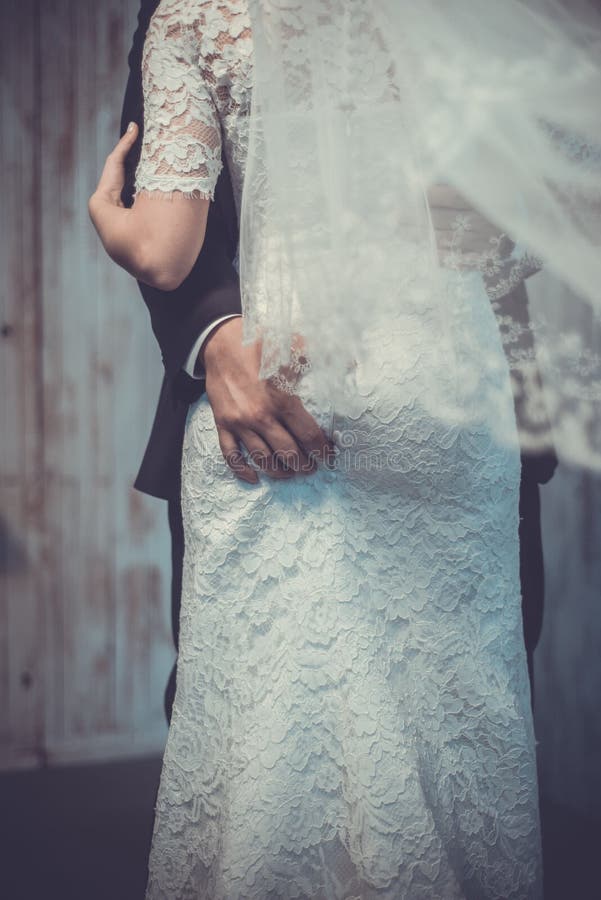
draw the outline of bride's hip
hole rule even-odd
[[[352,479],[375,488],[423,493],[426,488],[459,479],[475,490],[484,479],[482,461],[499,470],[511,470],[511,478],[515,478],[516,459],[519,455],[513,400],[508,369],[495,316],[478,273],[447,273],[449,310],[441,317],[439,303],[434,311],[400,309],[390,322],[374,324],[364,338],[364,353],[355,370],[350,388],[351,402],[343,414],[329,403],[323,386],[316,383],[314,371],[308,370],[298,386],[298,394],[308,412],[335,442],[338,449],[333,477]],[[240,484],[223,459],[212,412],[205,394],[190,408],[186,428],[182,476],[190,471],[198,490],[222,490],[225,482]],[[287,491],[276,485],[272,490]]]
[[[396,504],[418,500],[440,507],[463,505],[487,507],[494,492],[516,493],[519,485],[520,463],[517,443],[511,440],[511,422],[506,427],[507,434],[499,438],[492,421],[453,422],[436,415],[409,390],[404,394],[381,395],[355,419],[333,413],[326,416],[330,424],[327,428],[337,447],[332,469],[320,466],[315,474],[298,474],[287,480],[273,480],[261,472],[257,486],[240,481],[228,466],[222,455],[210,406],[205,396],[195,403],[188,416],[182,459],[182,502],[184,507],[193,509],[195,517],[235,506],[242,517],[260,507],[273,513],[282,504],[294,503],[305,509],[317,507],[333,498],[344,505],[346,495],[353,504],[358,493],[365,496],[365,504],[380,504],[383,494]],[[305,406],[312,412],[310,398]]]

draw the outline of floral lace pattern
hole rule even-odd
[[[522,900],[542,897],[541,849],[534,733],[520,604],[518,518],[520,460],[507,360],[481,273],[447,271],[454,353],[472,360],[480,352],[482,378],[457,380],[451,375],[435,305],[400,311],[396,319],[365,333],[366,359],[353,373],[357,409],[343,414],[317,398],[325,395],[300,354],[298,390],[306,407],[338,444],[333,466],[283,482],[262,477],[256,487],[238,481],[222,459],[210,404],[204,395],[189,410],[183,453],[182,481],[185,551],[177,689],[158,794],[146,900],[306,900]],[[243,2],[163,0],[152,22],[146,56],[148,101],[153,112],[138,180],[139,189],[212,191],[218,170],[217,129],[221,128],[239,210],[250,87],[248,23]],[[442,392],[455,404],[458,390],[468,422],[443,421],[437,416]],[[171,38],[177,41],[187,87],[170,70]],[[208,139],[199,151],[192,135],[199,123]],[[168,95],[178,99],[175,117]]]
[[[247,150],[251,71],[250,66],[251,39],[250,24],[246,3],[239,0],[192,2],[188,0],[162,0],[152,18],[145,41],[142,67],[145,110],[145,129],[140,161],[136,173],[136,191],[168,193],[177,190],[189,195],[213,199],[215,186],[222,167],[222,140],[237,203],[241,196],[242,163]]]

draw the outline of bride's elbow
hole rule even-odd
[[[165,270],[145,271],[138,276],[138,280],[154,288],[163,292],[172,292],[178,289],[185,281],[186,275],[182,276],[176,273]]]
[[[138,280],[158,290],[165,292],[171,292],[177,290],[187,278],[192,268],[187,262],[168,260],[161,260],[156,253],[150,252],[141,254],[137,268],[136,276]]]

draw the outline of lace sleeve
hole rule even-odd
[[[140,159],[136,172],[136,193],[141,191],[169,193],[179,190],[187,196],[214,199],[214,189],[222,167],[220,122],[213,98],[201,72],[199,57],[198,23],[186,15],[187,5],[178,0],[159,5],[151,21],[144,46],[142,73],[144,100],[144,133]]]

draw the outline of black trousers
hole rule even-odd
[[[519,508],[520,572],[524,637],[530,681],[532,710],[534,710],[534,675],[533,654],[541,633],[542,626],[544,595],[544,571],[543,564],[539,484],[523,470],[521,479]],[[181,505],[179,497],[168,501],[168,514],[171,538],[172,571],[171,594],[171,613],[173,638],[176,651],[179,646],[179,629],[184,548],[184,538]],[[164,703],[166,718],[170,722],[176,686],[176,664],[174,664],[165,692]]]
[[[522,470],[519,507],[520,574],[524,639],[527,657],[531,694],[531,705],[534,713],[535,699],[534,666],[534,653],[542,631],[544,603],[544,565],[542,540],[540,493],[540,484]]]
[[[179,494],[177,498],[168,500],[168,516],[171,538],[172,577],[171,582],[171,616],[173,640],[176,651],[179,651],[179,630],[182,584],[182,580],[184,549],[184,537],[181,505]],[[170,723],[176,687],[176,660],[169,677],[164,697],[164,705],[167,722]]]

